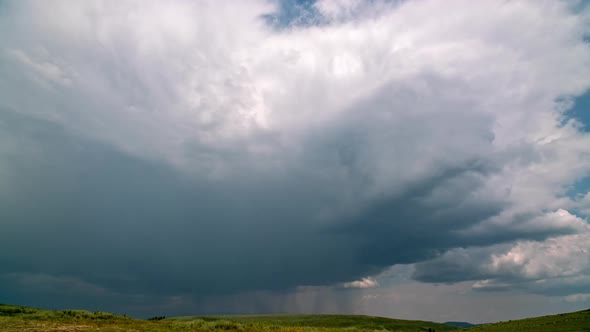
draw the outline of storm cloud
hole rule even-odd
[[[314,311],[355,311],[351,288],[376,290],[388,284],[379,279],[394,266],[412,267],[408,284],[472,282],[473,291],[519,289],[525,292],[584,298],[590,276],[587,190],[576,185],[590,174],[590,138],[582,123],[566,113],[590,87],[590,10],[575,1],[309,1],[286,14],[289,3],[268,1],[4,1],[0,3],[0,226],[0,295],[16,303],[46,304],[53,291],[66,294],[60,306],[75,305],[112,307],[124,297],[128,313],[152,312],[161,309],[141,307],[140,302],[159,301],[172,312],[190,301],[201,312],[231,311],[235,299],[251,299],[250,311],[292,310],[293,297],[315,294],[345,300],[341,307],[316,303]]]

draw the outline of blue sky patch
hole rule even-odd
[[[266,15],[265,18],[268,24],[279,29],[297,26],[307,26],[317,24],[318,13],[314,6],[315,0],[299,0],[295,1],[283,0],[279,0],[279,10],[277,13]]]
[[[574,100],[574,106],[564,114],[569,118],[574,118],[580,122],[584,125],[584,131],[590,131],[590,92],[586,92],[586,93],[582,95]]]

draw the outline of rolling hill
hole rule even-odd
[[[538,317],[500,322],[489,324],[480,325],[461,330],[459,331],[480,332],[493,332],[516,331],[541,332],[590,331],[590,309],[581,311]]]
[[[216,322],[227,321],[235,322],[247,327],[251,325],[295,328],[308,327],[327,329],[333,330],[346,328],[347,330],[370,331],[428,331],[429,328],[436,331],[453,331],[457,328],[445,324],[423,321],[403,320],[379,317],[359,315],[245,315],[241,316],[193,316],[172,318],[169,320],[180,321],[192,321],[196,320],[214,323]]]
[[[341,331],[345,329],[350,332],[361,331],[454,331],[455,327],[433,322],[391,319],[378,317],[351,315],[268,315],[246,316],[201,316],[179,317],[157,320],[143,320],[102,312],[91,312],[80,310],[63,310],[57,311],[18,306],[0,304],[0,331],[4,332],[29,331],[145,331],[154,332],[175,331],[232,332],[260,331],[269,332],[332,332]]]
[[[369,316],[353,315],[264,315],[230,316],[191,316],[149,320],[136,319],[104,312],[91,312],[80,310],[48,310],[26,307],[0,304],[0,332],[34,331],[137,331],[158,332],[171,331],[236,332],[261,331],[266,332],[334,332],[346,330],[347,332],[366,331],[467,331],[471,332],[516,331],[590,331],[590,310],[563,314],[481,325],[463,329],[443,324],[424,321],[403,320]]]

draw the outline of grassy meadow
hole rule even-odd
[[[177,317],[155,320],[143,320],[102,312],[91,312],[80,310],[64,310],[58,311],[0,304],[0,332],[39,331],[137,331],[156,332],[161,331],[246,332],[251,331],[274,332],[318,332],[405,331],[471,331],[475,332],[498,331],[590,331],[590,310],[571,313],[483,325],[462,329],[434,322],[391,319],[387,318],[355,315],[263,315],[241,316],[195,316]]]
[[[295,331],[331,331],[344,329],[353,331],[428,331],[429,328],[438,331],[455,331],[455,327],[433,322],[394,319],[379,317],[355,315],[246,315],[242,316],[192,316],[172,318],[168,320],[181,322],[198,321],[214,324],[224,322],[230,322],[239,324],[247,328],[251,327],[274,330]]]
[[[557,332],[590,331],[590,309],[581,311],[538,317],[487,324],[464,329],[458,331],[483,332],[525,331],[530,332]]]

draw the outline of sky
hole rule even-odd
[[[439,321],[489,322],[586,309],[590,304],[590,7],[586,1],[526,0],[513,1],[491,0],[318,0],[314,1],[260,0],[183,0],[57,1],[0,0],[0,302],[56,309],[73,308],[108,311],[144,318],[157,315],[284,313],[344,313]]]

